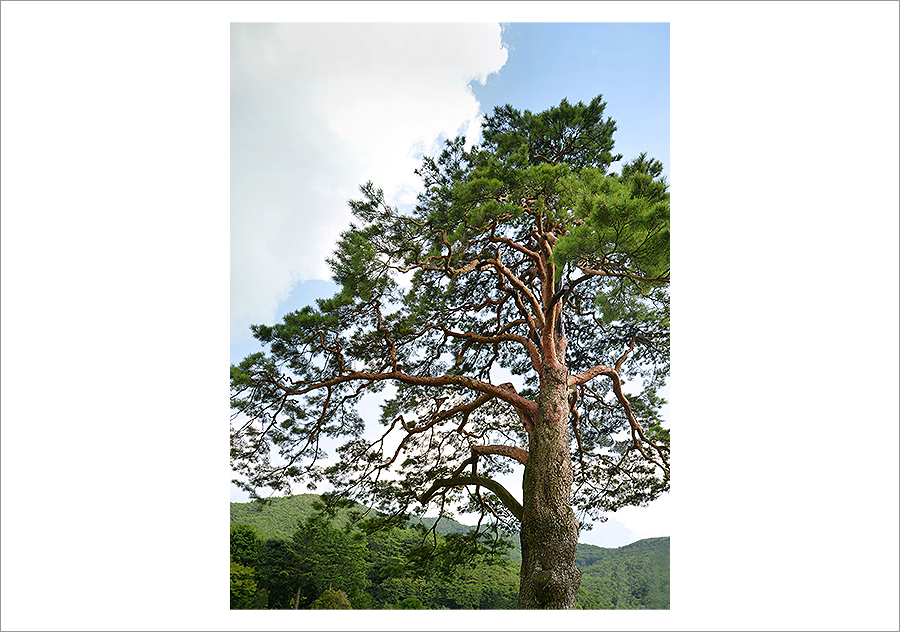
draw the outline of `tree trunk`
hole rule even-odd
[[[573,477],[568,432],[568,408],[566,388],[566,370],[564,366],[545,366],[541,379],[540,399],[529,442],[529,454],[523,478],[523,515],[520,534],[522,557],[518,608],[531,609],[572,609],[575,605],[575,595],[581,584],[581,573],[574,562],[578,538],[578,524],[571,507],[570,500]]]

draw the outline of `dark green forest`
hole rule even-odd
[[[465,540],[469,527],[445,518],[435,527],[433,519],[373,532],[358,530],[347,508],[329,517],[317,511],[318,495],[306,494],[274,499],[265,503],[231,503],[231,609],[516,609],[521,555],[517,536],[508,537],[511,546],[504,556],[477,559],[473,564],[453,564],[453,553]],[[583,609],[669,609],[669,537],[642,540],[619,548],[610,549],[579,543],[576,561],[583,574],[576,606]],[[410,557],[424,543],[426,548],[437,547],[439,554],[432,563],[410,563]]]

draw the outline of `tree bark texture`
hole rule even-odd
[[[572,609],[575,605],[575,595],[581,584],[581,573],[574,562],[578,539],[578,524],[570,504],[573,475],[568,436],[568,405],[566,395],[566,370],[564,366],[545,366],[541,378],[540,400],[529,442],[529,454],[523,478],[523,515],[520,535],[522,555],[518,609]]]

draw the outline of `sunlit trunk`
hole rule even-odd
[[[570,609],[575,607],[575,595],[580,586],[581,574],[574,561],[578,539],[578,525],[570,504],[570,499],[573,477],[568,436],[568,407],[566,393],[566,367],[547,367],[541,374],[541,386],[538,413],[535,417],[529,444],[529,453],[523,480],[523,517],[520,535],[522,554],[518,608],[545,609]]]

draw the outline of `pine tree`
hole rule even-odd
[[[268,348],[232,367],[232,462],[240,485],[254,494],[264,488],[289,493],[291,481],[330,482],[337,497],[352,498],[398,520],[432,505],[444,516],[459,510],[481,514],[478,532],[467,540],[474,550],[499,543],[502,527],[519,533],[522,546],[519,608],[573,608],[581,579],[574,560],[581,516],[596,519],[623,506],[645,504],[669,488],[669,437],[661,422],[659,391],[669,372],[669,195],[661,163],[642,154],[612,174],[615,122],[603,116],[605,105],[599,96],[586,105],[566,102],[538,114],[503,106],[483,121],[483,142],[468,149],[464,137],[449,141],[438,158],[426,158],[417,173],[425,186],[414,209],[405,212],[390,206],[372,182],[361,187],[362,199],[349,203],[356,220],[342,235],[330,264],[339,294],[287,315],[280,324],[252,326],[255,337]],[[383,405],[378,438],[369,438],[356,406],[364,394],[382,391],[389,383],[395,387]],[[524,464],[522,504],[493,477],[510,469],[511,460]],[[343,438],[336,465],[324,466],[323,438]]]

